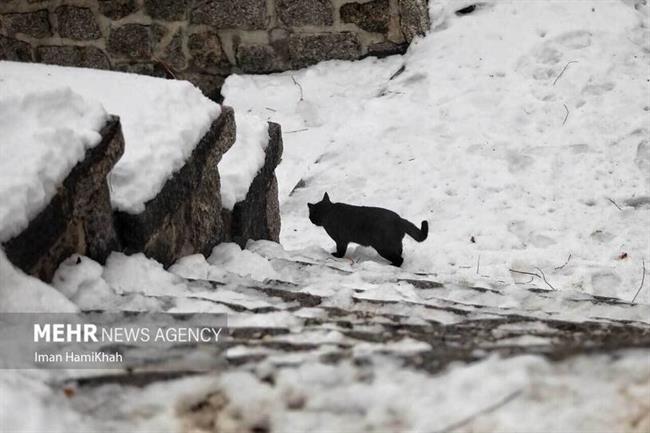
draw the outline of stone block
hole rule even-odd
[[[126,24],[111,30],[108,42],[108,51],[114,55],[120,55],[139,59],[150,58],[152,53],[151,34],[150,27],[145,25],[137,24]]]
[[[345,23],[351,23],[355,24],[362,29],[369,32],[382,33],[387,33],[389,29],[390,13],[390,6],[388,0],[374,0],[366,3],[348,3],[343,5],[340,9],[340,14],[341,20]]]
[[[406,42],[410,43],[415,37],[424,35],[430,29],[430,21],[428,13],[428,4],[427,0],[398,0],[399,14],[401,18],[400,21],[400,28]]]
[[[33,51],[31,45],[22,41],[0,35],[0,59],[4,60],[28,62],[33,61]]]
[[[191,34],[188,39],[188,48],[191,59],[190,63],[193,68],[205,72],[226,74],[230,73],[232,67],[223,50],[219,36],[214,31],[207,31]]]
[[[266,29],[267,13],[266,0],[205,0],[198,3],[192,10],[190,16],[190,24],[205,24],[213,26],[219,29],[234,29],[247,30]]]
[[[317,63],[321,61],[335,59],[350,60],[359,58],[361,54],[361,46],[357,34],[350,32],[342,32],[340,33],[331,33],[312,35],[302,34],[294,35],[289,38],[288,47],[290,60],[292,68],[300,68]]]
[[[333,22],[334,9],[331,0],[277,0],[276,5],[276,13],[281,23],[289,27],[310,25],[315,26],[331,26]]]
[[[201,90],[205,96],[218,103],[223,103],[223,98],[221,95],[221,88],[225,80],[225,75],[205,73],[190,70],[181,72],[177,77],[177,78],[189,81]]]
[[[283,146],[280,125],[269,121],[269,141],[266,151],[265,161],[263,166],[252,181],[248,192],[244,200],[236,203],[231,213],[225,209],[221,212],[226,230],[226,241],[236,242],[243,248],[248,240],[268,240],[279,242],[281,225],[277,181],[275,170],[280,162],[283,150]]]
[[[186,14],[190,1],[188,0],[144,0],[144,8],[147,15],[154,19],[168,21],[181,21],[186,18]]]
[[[102,35],[98,24],[91,9],[82,7],[68,6],[61,6],[56,9],[56,13],[58,22],[58,32],[61,37],[76,40],[93,40],[101,38]]]
[[[59,264],[73,253],[85,255],[101,263],[105,261],[111,251],[119,249],[119,243],[113,223],[113,214],[110,202],[109,189],[106,179],[107,175],[124,151],[124,142],[118,117],[112,117],[101,131],[102,139],[100,143],[86,152],[85,158],[74,167],[65,179],[48,205],[32,220],[24,231],[2,245],[9,259],[25,272],[46,281],[50,281]]]
[[[226,237],[221,216],[220,180],[218,170],[218,164],[223,153],[233,145],[235,137],[234,111],[228,107],[223,107],[222,113],[196,147],[183,167],[167,181],[158,195],[146,203],[144,211],[136,215],[119,211],[115,211],[115,220],[118,233],[127,253],[142,252],[166,266],[170,265],[179,258],[194,253],[201,253],[207,256],[215,245]]]
[[[0,21],[3,23],[4,31],[8,36],[15,36],[18,32],[35,38],[43,38],[52,36],[52,31],[49,19],[49,14],[47,9],[42,9],[37,11],[22,13],[10,13],[4,14],[0,17]]]
[[[278,72],[287,69],[287,64],[283,60],[281,55],[278,54],[272,46],[264,45],[242,45],[237,48],[237,65],[242,72],[249,73],[263,73]]]
[[[86,47],[68,46],[41,46],[37,48],[37,61],[43,63],[64,66],[84,67],[89,68],[110,70],[111,66],[107,55],[100,49],[90,46]]]
[[[99,10],[103,15],[113,20],[118,20],[132,14],[138,10],[138,6],[135,0],[98,0]]]

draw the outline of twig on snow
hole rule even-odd
[[[572,253],[571,255],[570,253],[564,264],[560,266],[553,268],[556,270],[563,269],[569,262],[572,257]]]
[[[544,273],[540,268],[536,267],[537,270],[541,273],[543,281],[548,285],[551,289],[556,290],[548,281],[546,278]]]
[[[277,112],[277,110],[269,107],[265,107],[266,110],[274,112]]]
[[[291,75],[291,78],[294,84],[299,87],[300,93],[300,101],[302,101],[304,100],[303,89],[300,83],[297,82],[293,75]]]
[[[639,287],[633,299],[632,298],[632,303],[634,303],[642,288],[643,288],[645,277],[646,270],[645,265],[645,261],[646,260],[642,259],[642,263],[643,269],[642,279]]]
[[[535,276],[533,277],[541,278],[541,276],[539,274],[535,273],[522,271],[516,270],[510,268],[509,271],[515,273],[521,274]]]
[[[566,104],[563,104],[566,111],[566,114],[563,121],[562,126],[564,126],[569,116],[570,111],[569,110]]]
[[[622,211],[622,208],[612,199],[608,197],[607,198],[608,202],[609,201],[616,207],[621,211]]]
[[[480,416],[489,413],[493,412],[498,409],[504,406],[522,394],[523,390],[524,389],[520,389],[508,395],[501,400],[455,423],[451,424],[444,428],[436,431],[435,433],[449,433],[454,431],[468,424],[473,421]]]
[[[571,63],[578,63],[578,61],[569,61],[562,70],[556,78],[553,83],[553,87],[554,86],[564,73],[568,67]]]
[[[302,132],[309,130],[307,129],[309,128],[304,128],[302,129],[294,130],[285,132],[283,133],[288,134]]]
[[[478,257],[476,268],[476,274],[479,274],[480,264],[480,254]]]

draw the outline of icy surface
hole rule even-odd
[[[125,152],[110,174],[111,198],[114,208],[131,213],[142,212],[147,201],[155,197],[169,177],[183,166],[188,157],[220,113],[219,105],[211,101],[189,82],[163,79],[125,73],[0,61],[0,82],[3,88],[20,89],[48,89],[54,87],[66,86],[89,100],[99,101],[107,111],[120,117],[126,145]]]
[[[647,7],[642,2],[598,1],[570,2],[484,2],[470,15],[456,16],[453,12],[469,2],[432,1],[433,32],[414,42],[405,56],[349,62],[331,61],[300,71],[264,76],[229,76],[223,90],[228,105],[283,124],[284,158],[277,171],[282,213],[281,243],[290,250],[316,245],[333,249],[334,244],[322,229],[310,224],[306,202],[317,202],[326,190],[334,202],[385,207],[418,224],[425,219],[430,223],[429,238],[421,245],[406,237],[404,270],[436,273],[437,280],[484,285],[513,284],[576,291],[631,300],[641,283],[643,258],[649,262],[650,178],[650,93],[647,73],[650,56]],[[372,249],[349,247],[348,259],[385,263]],[[643,290],[636,301],[650,302],[650,290]]]
[[[38,91],[30,89],[26,83],[24,91],[0,80],[0,242],[6,241],[20,233],[39,212],[43,210],[55,194],[58,187],[76,164],[84,158],[86,150],[98,144],[101,139],[99,132],[107,120],[107,114],[99,103],[80,96],[67,88],[55,88]],[[0,77],[4,67],[0,62]]]
[[[225,153],[218,165],[221,183],[221,194],[222,206],[226,209],[232,210],[236,203],[244,200],[251,184],[256,174],[263,166],[265,158],[265,152],[269,139],[267,122],[257,116],[242,112],[236,112],[235,116],[236,122],[236,140],[232,147]]]

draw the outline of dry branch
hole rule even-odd
[[[300,83],[297,82],[293,75],[291,75],[291,78],[294,84],[299,87],[300,93],[300,101],[302,101],[304,100],[303,89]]]
[[[639,287],[633,299],[632,298],[632,303],[634,303],[638,295],[643,287],[644,283],[646,270],[645,265],[645,261],[646,260],[642,259],[642,263],[643,271],[641,282]]]
[[[571,63],[579,63],[576,61],[569,61],[562,70],[556,78],[553,83],[553,86],[556,86],[555,85],[560,78],[564,73],[568,67]]]

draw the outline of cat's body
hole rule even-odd
[[[420,229],[394,212],[383,208],[357,206],[341,203],[332,203],[326,193],[320,202],[314,204],[308,203],[310,220],[317,226],[322,226],[328,234],[336,243],[336,251],[333,255],[340,258],[344,256],[349,243],[353,242],[365,246],[371,246],[383,257],[390,261],[394,266],[399,266],[403,263],[402,252],[402,240],[405,234],[411,235],[416,241],[421,242],[427,238],[428,230],[428,221],[423,221]]]

